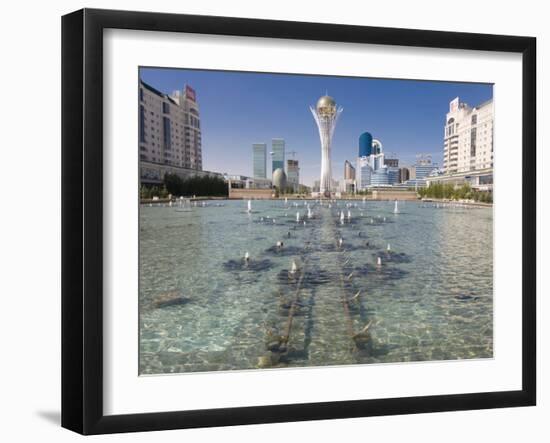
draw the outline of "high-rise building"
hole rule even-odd
[[[165,172],[161,166],[159,174],[159,165],[166,165],[171,172],[180,168],[188,170],[202,171],[202,160],[201,131],[199,109],[195,92],[188,84],[180,91],[175,91],[169,95],[161,92],[141,80],[139,86],[139,145],[141,178],[146,179],[149,170],[154,170],[160,181]]]
[[[295,193],[299,189],[299,160],[287,159],[287,185],[292,187]]]
[[[272,141],[272,149],[271,153],[272,161],[272,173],[277,169],[284,169],[285,165],[285,140],[280,138],[273,138]]]
[[[444,157],[443,168],[446,175],[493,168],[493,129],[494,109],[492,99],[472,108],[457,97],[449,103],[449,111],[446,116],[444,132]]]
[[[267,177],[266,169],[267,155],[267,145],[264,143],[256,143],[252,145],[253,155],[253,177],[257,179],[266,179]]]
[[[390,154],[393,158],[384,157],[384,163],[387,167],[388,179],[388,183],[391,185],[399,183],[399,160],[395,156],[395,154]]]
[[[347,160],[345,160],[344,167],[344,180],[355,180],[356,176],[356,170],[354,166]]]
[[[373,169],[370,164],[370,156],[366,157],[360,157],[357,159],[356,180],[356,190],[365,190],[371,183],[371,176],[373,172]]]
[[[315,108],[311,107],[310,108],[318,128],[321,144],[321,162],[320,193],[327,197],[331,197],[332,185],[331,151],[332,139],[336,124],[339,116],[344,109],[340,107],[338,108],[335,101],[332,97],[326,95],[319,98]]]
[[[388,180],[388,184],[392,185],[400,183],[399,172],[399,168],[397,167],[387,167]]]
[[[438,169],[438,165],[433,163],[430,155],[418,154],[416,162],[412,167],[411,179],[423,179],[431,174],[434,170]]]
[[[402,167],[400,168],[399,169],[399,183],[403,183],[410,179],[410,171],[408,167]]]
[[[373,140],[372,136],[369,132],[365,132],[360,135],[359,140],[359,153],[358,157],[369,157],[373,152]]]
[[[396,177],[394,169],[388,174],[389,170],[385,162],[385,156],[382,143],[378,139],[373,139],[371,133],[365,132],[359,137],[359,156],[357,160],[356,181],[356,190],[364,190],[371,186],[376,186],[387,185],[395,183]],[[370,149],[367,143],[371,144]]]

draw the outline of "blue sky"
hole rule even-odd
[[[200,107],[203,151],[203,169],[252,176],[252,143],[267,142],[269,151],[272,138],[285,138],[286,150],[296,152],[295,158],[300,161],[301,182],[310,186],[320,173],[320,144],[317,129],[309,108],[327,91],[343,109],[333,139],[332,157],[334,178],[339,179],[343,176],[343,166],[346,159],[355,163],[358,150],[358,139],[361,133],[367,131],[382,142],[385,153],[396,153],[401,165],[413,164],[417,153],[430,153],[435,163],[442,164],[444,119],[450,101],[457,96],[464,102],[474,106],[492,97],[493,91],[492,85],[484,84],[297,75],[154,68],[141,68],[140,75],[143,80],[162,92],[169,93],[188,84],[195,89]]]

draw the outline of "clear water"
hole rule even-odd
[[[252,214],[246,214],[247,201],[208,202],[206,207],[194,207],[188,210],[177,207],[142,206],[140,213],[140,372],[144,374],[253,369],[261,367],[293,367],[482,358],[493,356],[492,208],[444,207],[416,202],[399,202],[399,214],[394,214],[394,202],[341,201],[330,208],[309,201],[314,217],[305,224],[296,222],[296,211],[303,217],[308,213],[303,202],[252,201]],[[287,345],[268,349],[288,328],[290,315],[292,319]],[[339,212],[349,203],[358,207],[351,207],[351,222],[340,223]],[[293,259],[300,271],[289,275]],[[293,300],[297,301],[293,316],[288,308]],[[369,324],[368,332],[352,338]],[[285,242],[281,251],[275,247],[277,241]],[[243,258],[247,251],[251,257],[247,265]],[[343,240],[341,248],[336,243],[341,236]],[[378,256],[383,264],[377,267]]]

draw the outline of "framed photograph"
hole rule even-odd
[[[62,426],[83,434],[94,434],[536,405],[536,142],[536,38],[234,18],[83,9],[62,17]]]

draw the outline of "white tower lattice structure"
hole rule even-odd
[[[332,188],[331,148],[332,139],[338,118],[343,110],[342,106],[337,108],[335,100],[326,94],[319,99],[315,108],[309,107],[317,124],[319,132],[321,144],[321,165],[320,188],[320,193],[329,198]]]

